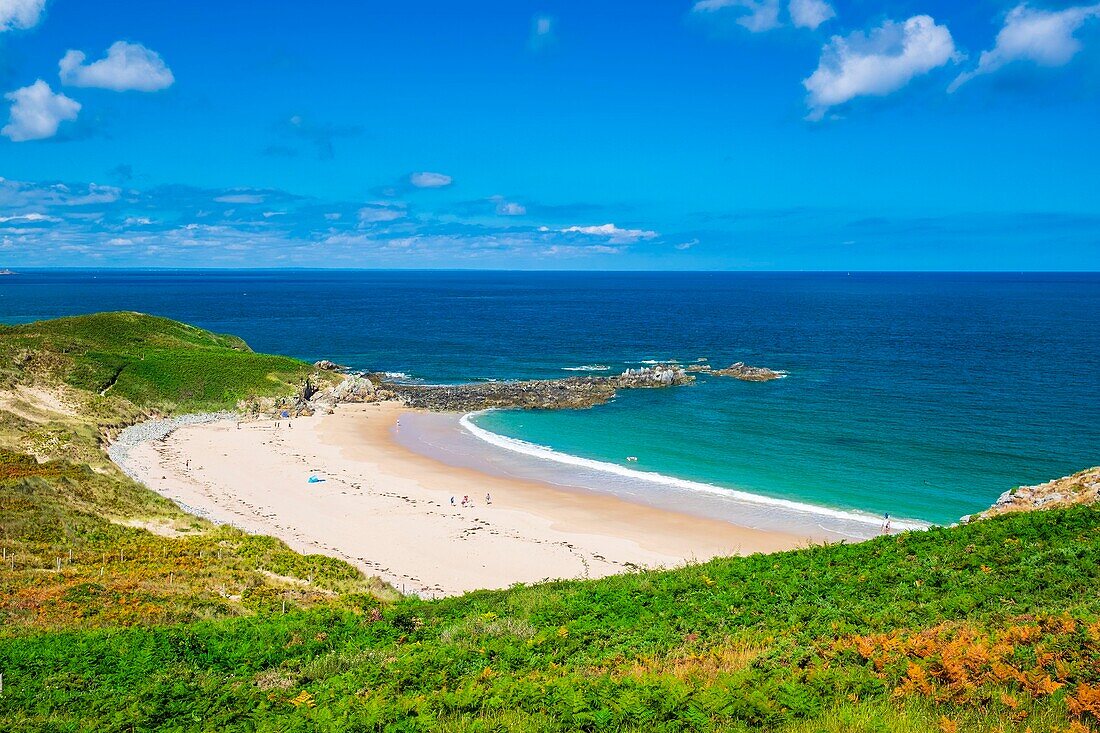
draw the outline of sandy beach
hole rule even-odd
[[[408,408],[392,403],[340,406],[334,414],[280,421],[236,422],[229,420],[180,427],[165,438],[142,443],[128,452],[125,467],[152,489],[207,518],[279,538],[300,552],[326,554],[342,558],[402,589],[430,597],[551,579],[599,577],[636,568],[672,567],[717,556],[787,549],[809,543],[804,537],[754,529],[633,503],[616,497],[494,475],[450,465],[415,452],[394,441],[394,427]],[[310,484],[311,475],[325,480]]]

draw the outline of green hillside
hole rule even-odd
[[[334,377],[315,373],[311,365],[285,357],[254,354],[241,339],[217,335],[173,321],[132,313],[109,313],[0,328],[0,636],[13,636],[33,630],[182,622],[253,614],[262,609],[332,606],[393,592],[345,563],[321,555],[301,556],[272,538],[252,536],[229,527],[218,527],[181,511],[175,505],[123,475],[104,454],[105,441],[120,428],[153,414],[234,408],[239,400],[292,396],[307,377],[320,382]]]
[[[962,526],[770,555],[723,559],[666,572],[639,572],[593,581],[557,582],[428,602],[397,596],[338,560],[295,554],[274,539],[252,536],[191,517],[114,470],[98,447],[103,433],[152,409],[231,406],[237,395],[290,394],[311,368],[294,360],[254,355],[241,341],[134,314],[111,314],[6,329],[0,333],[5,391],[0,396],[0,674],[0,731],[731,731],[1100,732],[1100,509],[1088,506],[1009,515]],[[30,389],[54,378],[63,386],[69,413]]]
[[[116,396],[143,407],[165,409],[214,409],[230,407],[246,397],[273,397],[292,393],[297,385],[314,371],[311,365],[287,357],[256,354],[238,337],[218,335],[178,322],[136,313],[123,312],[88,315],[0,328],[0,377],[11,383],[30,377],[54,377],[73,387],[93,393]]]

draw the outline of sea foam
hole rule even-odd
[[[607,371],[611,369],[611,367],[607,365],[594,364],[592,365],[585,365],[573,367],[563,367],[562,369],[566,371],[595,372],[600,371]]]
[[[864,512],[848,511],[806,503],[766,496],[706,483],[673,477],[658,473],[628,468],[617,464],[582,457],[558,451],[548,447],[491,432],[477,425],[473,419],[492,410],[484,410],[463,415],[459,421],[460,425],[476,438],[502,449],[540,459],[615,475],[633,480],[671,487],[682,490],[707,493],[759,506],[770,506],[804,514],[830,518],[869,525],[881,525],[883,518]],[[917,520],[891,519],[891,527],[896,530],[916,530],[927,529],[930,524]]]

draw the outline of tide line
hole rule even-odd
[[[867,513],[842,510],[790,500],[771,497],[705,483],[678,478],[658,473],[633,469],[607,462],[595,460],[560,452],[548,447],[501,435],[484,429],[474,423],[473,419],[492,410],[484,410],[463,415],[459,421],[460,425],[474,437],[504,450],[558,463],[587,469],[645,482],[735,499],[750,504],[783,508],[790,511],[871,525],[881,525],[883,518]],[[932,525],[918,520],[892,519],[892,527],[898,530],[924,530]]]

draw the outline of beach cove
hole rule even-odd
[[[413,451],[395,440],[399,422],[422,415],[396,403],[341,405],[332,413],[286,420],[237,421],[227,418],[181,425],[163,437],[140,442],[129,449],[119,463],[131,475],[190,512],[252,532],[276,536],[297,551],[339,557],[405,591],[431,597],[547,580],[599,577],[640,568],[670,568],[712,557],[784,550],[811,544],[817,537],[757,529],[627,501],[619,497],[456,466]]]

